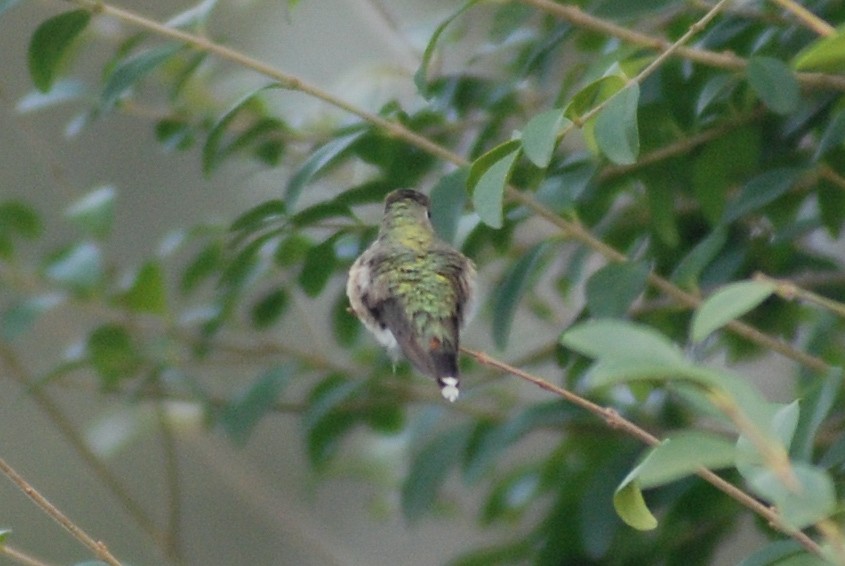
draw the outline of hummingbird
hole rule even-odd
[[[445,399],[454,402],[459,396],[459,371],[458,367],[459,335],[474,307],[476,270],[472,261],[436,236],[431,223],[428,196],[411,189],[399,189],[388,194],[385,199],[384,213],[377,238],[350,267],[346,290],[353,311],[366,327],[388,351],[394,362],[403,354],[417,370],[435,379]]]

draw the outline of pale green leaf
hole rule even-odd
[[[792,64],[797,71],[818,71],[836,73],[845,72],[845,28],[841,27],[837,29],[836,34],[818,39],[802,51],[793,59]]]
[[[562,109],[552,109],[536,115],[528,121],[522,131],[521,138],[523,151],[527,158],[538,167],[543,168],[548,166],[562,130],[572,123],[562,115]]]
[[[639,101],[639,86],[635,83],[627,86],[610,99],[598,116],[595,125],[595,137],[597,145],[604,155],[613,162],[617,164],[631,164],[635,162],[639,153],[640,146],[637,113]]]
[[[741,281],[727,285],[712,295],[700,305],[693,315],[690,334],[693,341],[698,342],[704,339],[712,332],[755,308],[771,295],[774,290],[774,284],[760,281]]]
[[[475,211],[484,223],[493,228],[501,228],[503,224],[503,206],[504,192],[507,186],[512,168],[519,154],[519,149],[514,149],[486,169],[472,188],[472,200]],[[472,178],[473,173],[469,174]]]
[[[749,57],[746,71],[749,83],[766,106],[774,112],[780,114],[789,114],[796,109],[800,100],[800,87],[793,73],[786,64],[777,59],[760,56]]]
[[[615,492],[613,498],[613,504],[616,511],[620,518],[628,525],[635,529],[643,531],[655,529],[658,524],[657,520],[647,507],[641,491],[633,477],[630,474],[620,485]]]

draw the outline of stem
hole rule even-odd
[[[836,32],[835,28],[793,0],[773,0],[773,2],[794,15],[801,23],[821,36],[828,36],[835,35]]]
[[[108,550],[105,544],[100,541],[96,541],[52,504],[0,457],[0,472],[7,476],[23,493],[33,500],[38,507],[68,531],[75,538],[94,552],[96,556],[111,566],[120,566],[121,564]]]

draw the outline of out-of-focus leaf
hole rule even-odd
[[[523,129],[521,137],[523,151],[527,158],[538,167],[543,168],[548,166],[557,143],[561,131],[572,123],[562,115],[562,109],[552,109],[536,115],[529,120]]]
[[[754,56],[749,58],[746,70],[749,83],[766,106],[774,112],[780,114],[788,114],[796,110],[800,99],[800,87],[793,73],[786,64],[777,59],[760,56]]]
[[[245,445],[250,435],[261,418],[272,410],[282,390],[289,382],[294,373],[290,366],[277,366],[265,372],[256,379],[240,394],[223,408],[219,418],[219,422],[223,429],[234,443],[241,446]]]
[[[217,3],[217,0],[203,0],[199,2],[173,17],[164,24],[171,28],[196,28],[204,25],[212,13]]]
[[[167,293],[164,274],[162,267],[159,263],[151,260],[145,263],[137,273],[130,287],[121,297],[121,302],[131,310],[135,312],[162,315],[166,313],[168,308],[167,301]]]
[[[801,173],[800,169],[784,168],[778,168],[762,173],[748,182],[742,189],[738,197],[726,209],[722,219],[724,223],[731,223],[750,213],[758,210],[764,206],[774,201],[791,189]]]
[[[475,210],[483,222],[493,228],[501,228],[503,224],[503,196],[514,164],[520,152],[518,140],[511,140],[500,145],[481,156],[471,166],[468,181],[468,186],[472,194],[472,201]]]
[[[430,195],[431,207],[431,221],[436,233],[446,242],[454,243],[458,223],[463,213],[467,195],[466,190],[468,175],[467,169],[461,168],[441,178],[432,189]]]
[[[574,96],[564,109],[564,116],[574,122],[578,123],[582,115],[609,98],[625,86],[626,80],[621,76],[617,74],[610,74],[594,81],[583,88]]]
[[[102,259],[100,249],[94,244],[90,242],[84,242],[74,247],[69,248],[61,252],[50,260],[45,269],[46,276],[56,282],[77,292],[84,292],[90,290],[102,280],[103,272]]]
[[[419,519],[431,509],[436,501],[438,492],[451,471],[460,461],[470,437],[472,428],[467,425],[451,428],[431,439],[412,459],[409,473],[403,483],[401,490],[401,509],[406,520],[413,522]]]
[[[782,478],[769,468],[759,468],[746,479],[756,493],[776,506],[784,521],[793,528],[802,529],[828,517],[836,510],[836,495],[834,485],[829,475],[822,469],[800,462],[793,462],[791,467],[792,473],[798,483],[797,488],[785,485]]]
[[[732,466],[735,459],[735,443],[724,436],[698,430],[686,430],[673,433],[649,451],[648,455],[635,469],[638,482],[642,488],[656,487],[677,480],[695,473],[700,467],[714,470]]]
[[[667,246],[674,248],[678,246],[680,238],[677,223],[677,213],[675,204],[676,192],[668,183],[655,178],[646,188],[647,200],[649,206],[651,230]]]
[[[642,361],[669,366],[686,366],[687,363],[678,347],[664,336],[645,326],[615,319],[589,320],[572,327],[561,335],[561,344],[585,355],[598,359],[615,359],[624,362]]]
[[[843,222],[845,222],[845,192],[838,186],[823,179],[820,179],[817,195],[821,219],[825,227],[832,238],[838,238],[842,231]]]
[[[286,309],[289,301],[289,295],[284,288],[278,287],[265,294],[261,299],[252,306],[250,314],[253,325],[257,328],[262,329],[267,328],[276,322]]]
[[[353,397],[362,387],[363,381],[352,381],[338,375],[330,375],[318,384],[309,394],[307,408],[302,418],[302,423],[305,433],[308,457],[312,465],[319,468],[325,465],[337,450],[344,435],[361,420],[361,415],[344,409],[342,404]]]
[[[181,44],[169,44],[150,49],[120,63],[107,78],[101,97],[101,105],[106,109],[112,108],[126,92],[133,87],[151,72],[171,58],[184,48]]]
[[[210,129],[202,153],[202,167],[205,174],[209,174],[221,163],[223,158],[230,153],[223,145],[223,139],[229,126],[243,109],[256,101],[259,95],[268,90],[282,88],[281,84],[274,82],[259,87],[245,94],[229,107],[217,120]]]
[[[180,290],[184,293],[188,293],[194,290],[203,281],[208,279],[222,268],[224,255],[223,246],[218,242],[212,242],[202,249],[187,266],[180,280]]]
[[[700,91],[696,105],[696,114],[700,116],[713,105],[727,97],[734,89],[738,82],[737,78],[731,74],[721,74],[713,77],[705,83],[704,87]]]
[[[800,402],[800,414],[795,434],[791,447],[791,453],[797,460],[810,461],[817,432],[830,413],[834,406],[843,381],[843,368],[834,367],[814,383],[803,396]]]
[[[162,146],[165,151],[183,150],[192,146],[195,140],[195,130],[188,122],[183,119],[177,118],[166,118],[157,122],[155,126],[155,134],[157,140]]]
[[[325,219],[341,217],[352,218],[352,213],[349,207],[345,204],[339,203],[335,201],[328,201],[316,204],[297,213],[291,217],[290,222],[295,226],[301,227],[316,224]]]
[[[611,263],[596,271],[587,281],[586,287],[587,305],[592,315],[597,318],[615,318],[624,317],[632,303],[644,291],[650,268],[645,262],[626,262],[622,263]]]
[[[136,372],[140,365],[140,357],[135,345],[129,333],[123,326],[116,324],[106,324],[99,327],[89,334],[86,349],[90,362],[99,375],[103,388],[110,388],[115,386],[122,380],[130,377]]]
[[[537,245],[522,256],[505,275],[498,285],[493,298],[493,336],[497,348],[504,349],[507,345],[514,316],[522,297],[527,290],[532,279],[541,263],[541,259],[548,246],[544,242]]]
[[[799,566],[799,564],[789,564],[789,560],[793,558],[814,558],[816,562],[799,563],[805,566],[825,566],[825,562],[806,553],[801,545],[793,540],[779,540],[768,543],[744,559],[738,566]]]
[[[235,219],[230,226],[229,230],[233,232],[242,231],[253,232],[267,224],[279,222],[287,217],[287,208],[285,203],[277,199],[274,199],[264,202],[250,209]]]
[[[428,70],[439,39],[442,34],[449,25],[464,12],[475,4],[480,0],[469,0],[438,25],[432,34],[424,51],[420,66],[414,75],[414,82],[419,93],[427,99],[430,95],[430,91],[428,77]]]
[[[813,161],[819,161],[834,149],[842,147],[845,140],[845,110],[840,110],[833,114],[825,127],[813,156]]]
[[[678,285],[685,288],[696,288],[702,272],[713,260],[726,244],[728,236],[727,229],[723,226],[717,226],[711,233],[702,240],[685,256],[677,264],[670,279]]]
[[[332,309],[332,328],[335,338],[340,345],[345,346],[351,346],[355,339],[359,334],[361,326],[355,315],[349,311],[349,303],[345,293],[341,293],[339,296]]]
[[[334,247],[337,236],[332,236],[322,243],[312,247],[306,254],[302,269],[298,278],[298,283],[308,296],[313,297],[319,295],[334,272],[337,264],[337,259]]]
[[[7,341],[11,341],[29,329],[33,323],[40,315],[64,302],[64,295],[52,293],[25,298],[12,304],[0,313],[0,336]]]
[[[14,235],[18,235],[28,239],[33,239],[39,237],[42,232],[42,223],[38,214],[28,205],[22,202],[13,200],[0,203],[0,239]]]
[[[29,71],[35,85],[40,91],[45,92],[49,91],[57,77],[60,65],[68,49],[76,38],[87,26],[91,18],[91,12],[82,8],[57,15],[41,23],[32,35],[28,52]]]
[[[513,519],[522,514],[534,501],[541,488],[541,483],[540,473],[535,469],[521,469],[507,475],[504,479],[497,482],[482,511],[482,525],[488,525],[500,519]]]
[[[816,71],[838,73],[845,71],[845,28],[840,27],[834,35],[819,38],[802,51],[793,59],[792,64],[797,71]]]
[[[285,201],[289,206],[293,207],[304,187],[315,178],[325,171],[343,156],[352,145],[370,130],[364,129],[357,129],[346,134],[336,137],[315,151],[311,155],[293,175],[288,182],[285,195]]]
[[[709,297],[695,312],[691,326],[691,339],[697,342],[702,340],[715,330],[755,308],[771,295],[774,290],[774,284],[758,281],[740,281],[726,286]]]
[[[60,80],[53,83],[49,91],[43,92],[36,90],[29,93],[20,98],[15,106],[16,111],[20,113],[25,113],[38,111],[46,108],[50,108],[66,102],[80,99],[86,92],[84,84],[78,80],[69,80]]]
[[[639,101],[639,85],[634,83],[627,86],[608,101],[607,105],[599,114],[595,123],[595,136],[596,142],[604,155],[613,162],[619,164],[631,164],[636,161],[640,148],[637,112]]]
[[[103,186],[93,190],[77,200],[66,209],[66,216],[80,229],[96,239],[103,239],[110,234],[114,218],[114,204],[116,192],[113,186]]]

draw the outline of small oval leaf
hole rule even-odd
[[[503,206],[504,192],[508,182],[511,171],[519,153],[519,149],[513,149],[488,167],[480,176],[472,188],[472,200],[475,211],[484,223],[493,228],[497,229],[503,227]],[[476,165],[474,162],[470,175],[470,184],[476,169]]]
[[[639,85],[632,82],[608,101],[607,105],[598,115],[595,125],[595,136],[598,147],[612,162],[622,165],[631,164],[635,162],[639,153],[640,146],[637,113],[639,98]]]
[[[694,314],[691,327],[691,337],[694,342],[698,342],[704,339],[712,332],[753,309],[771,295],[774,290],[774,284],[760,281],[742,281],[727,285],[712,295],[698,308]]]
[[[49,91],[58,75],[58,69],[67,50],[75,38],[85,29],[91,18],[91,13],[84,9],[79,9],[60,14],[49,19],[40,24],[33,34],[29,46],[28,54],[29,70],[36,88],[43,92]]]
[[[756,56],[749,58],[746,70],[749,84],[766,106],[774,112],[780,114],[789,114],[796,109],[800,100],[800,87],[793,73],[783,61],[768,57]]]
[[[644,291],[650,267],[644,262],[625,262],[608,264],[594,273],[587,281],[586,286],[587,306],[593,316],[599,318],[619,318],[624,317],[634,300]]]
[[[549,165],[561,131],[572,123],[562,115],[562,109],[552,109],[534,116],[528,121],[523,129],[521,137],[523,150],[527,158],[538,167],[544,168]]]

